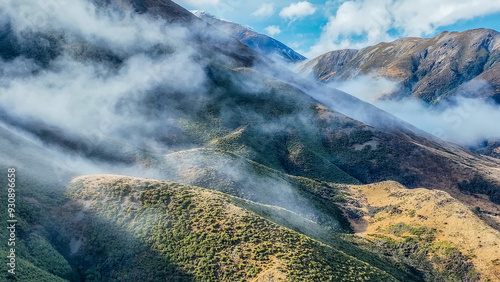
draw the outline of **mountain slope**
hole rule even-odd
[[[219,191],[255,202],[284,208],[293,212],[308,220],[318,223],[330,229],[332,233],[339,232],[349,232],[351,228],[335,205],[333,200],[336,195],[336,190],[335,186],[325,182],[314,181],[310,179],[288,175],[230,153],[214,150],[202,149],[177,152],[165,156],[165,164],[162,170],[163,178]],[[352,178],[345,182],[360,183]]]
[[[399,88],[387,96],[399,99],[407,97],[415,97],[432,104],[453,95],[463,95],[475,97],[481,97],[488,96],[494,99],[500,95],[500,80],[497,74],[499,69],[500,51],[500,35],[497,31],[486,29],[475,29],[462,32],[443,32],[432,38],[404,38],[388,43],[382,43],[359,50],[343,50],[330,52],[313,59],[305,64],[302,70],[313,75],[320,81],[332,81],[352,79],[360,75],[380,76],[389,78],[399,83]]]
[[[280,58],[290,62],[299,62],[305,60],[306,58],[281,42],[263,34],[260,34],[247,27],[226,20],[220,19],[204,11],[193,11],[193,14],[220,29],[226,33],[236,38],[244,44],[257,51],[265,55],[275,56],[279,56]]]
[[[139,279],[147,277],[148,281],[164,281],[170,271],[161,266],[153,275],[149,259],[143,259],[146,250],[137,249],[135,241],[142,242],[157,259],[170,261],[186,274],[178,274],[176,281],[188,279],[218,281],[230,281],[235,279],[254,280],[282,279],[287,280],[303,279],[322,281],[332,280],[337,281],[354,279],[396,281],[393,277],[334,249],[272,223],[240,208],[222,194],[185,185],[162,181],[136,179],[104,175],[74,179],[69,193],[76,202],[74,208],[82,211],[87,216],[73,221],[84,243],[75,252],[76,260],[82,260],[82,271],[89,273],[102,273],[103,268],[111,266],[111,270],[99,279]],[[90,255],[96,258],[92,264],[83,264],[85,257]],[[119,258],[125,246],[128,259],[123,261]],[[147,272],[133,272],[138,268],[144,268]],[[135,266],[127,272],[126,265]],[[91,242],[103,242],[102,246]],[[92,222],[93,217],[100,220]],[[96,256],[98,248],[100,254]]]
[[[100,46],[90,38],[86,48],[96,50],[75,55],[72,51],[71,37],[60,39],[51,35],[59,51],[54,58],[44,55],[39,58],[53,58],[44,63],[49,72],[42,72],[40,76],[29,76],[28,83],[23,79],[23,85],[38,87],[38,79],[60,75],[56,68],[58,60],[69,58],[68,68],[74,72],[73,66],[90,68],[77,72],[79,79],[58,78],[59,87],[69,92],[82,86],[63,84],[86,79],[81,73],[92,72],[100,73],[101,62],[112,66],[103,83],[101,77],[93,78],[87,83],[94,85],[92,100],[107,92],[105,103],[107,112],[93,116],[94,106],[83,107],[79,101],[61,97],[61,103],[73,102],[70,106],[79,110],[70,114],[72,120],[78,119],[79,126],[69,126],[60,119],[46,121],[29,118],[32,112],[12,113],[6,111],[5,120],[24,121],[13,125],[29,132],[44,142],[65,148],[74,154],[129,166],[146,164],[158,168],[158,152],[173,152],[210,145],[221,150],[239,154],[248,159],[285,173],[325,181],[350,181],[354,179],[363,183],[394,180],[410,187],[424,187],[445,190],[464,200],[470,197],[459,190],[487,194],[492,202],[499,203],[498,180],[494,172],[499,164],[466,150],[428,137],[390,115],[345,93],[329,88],[294,79],[293,74],[283,73],[279,67],[271,63],[251,69],[246,67],[266,60],[234,39],[197,20],[192,20],[197,22],[191,30],[171,30],[172,35],[163,42],[148,46]],[[219,36],[220,41],[213,38],[203,45],[202,31],[206,29],[205,34]],[[114,55],[96,58],[95,52],[103,52]],[[28,45],[35,40],[30,36],[21,41]],[[489,183],[486,187],[476,185],[476,179]],[[109,94],[109,84],[120,90]],[[47,89],[44,94],[52,98],[53,89]],[[45,130],[39,131],[39,124],[48,123]],[[321,99],[328,96],[332,99],[320,102],[313,98]],[[178,13],[174,11],[167,19],[176,18]],[[43,113],[36,118],[42,119],[51,113]],[[146,81],[138,80],[141,76],[145,71]],[[87,95],[87,91],[81,91],[76,97]],[[109,125],[101,129],[103,120]],[[147,17],[146,12],[136,17]],[[161,8],[152,4],[152,10]],[[121,60],[110,59],[115,56]],[[82,127],[89,129],[78,131]]]
[[[351,218],[357,233],[372,241],[378,241],[381,248],[388,252],[405,252],[406,257],[417,256],[419,251],[428,250],[426,256],[435,257],[432,261],[436,264],[442,264],[437,268],[445,271],[452,271],[464,276],[455,279],[471,279],[473,274],[465,262],[468,257],[475,268],[481,274],[481,278],[493,281],[500,279],[500,246],[498,242],[500,238],[500,232],[482,222],[480,209],[471,210],[444,192],[421,189],[409,190],[399,184],[391,182],[386,182],[363,186],[351,186],[346,190],[350,194],[346,198],[349,214],[357,214],[361,216]],[[445,263],[453,264],[452,268],[444,266]],[[459,255],[457,251],[461,252],[465,257]]]
[[[110,212],[105,214],[111,221],[118,220],[122,223],[123,216],[128,217],[130,209],[121,209],[117,212],[114,208],[123,204],[134,211],[138,208],[137,196],[124,201],[123,195],[131,188],[124,183],[137,184],[136,189],[169,187],[173,197],[180,197],[185,200],[184,190],[196,189],[194,195],[203,203],[214,193],[207,190],[198,196],[200,189],[176,183],[153,180],[140,180],[127,177],[111,176],[86,177],[76,180],[69,195],[64,195],[64,189],[55,189],[59,179],[63,184],[70,175],[63,169],[50,165],[58,159],[41,147],[32,152],[34,156],[45,156],[40,161],[46,161],[44,176],[29,180],[28,173],[32,170],[42,172],[38,166],[29,166],[34,160],[17,157],[15,148],[8,151],[15,155],[2,160],[18,160],[15,164],[22,193],[18,201],[18,233],[17,242],[19,277],[24,277],[28,281],[34,277],[57,281],[59,277],[73,281],[84,279],[91,281],[101,281],[110,277],[118,277],[130,281],[139,276],[164,278],[176,281],[193,281],[193,276],[183,270],[168,257],[159,255],[147,248],[148,244],[133,238],[123,238],[124,231],[102,218],[102,207],[110,207]],[[294,230],[304,232],[310,236],[331,236],[342,229],[335,230],[327,226],[331,221],[312,219],[322,222],[322,226],[293,212],[280,208],[263,205],[224,195],[222,200],[233,202],[247,211],[254,211]],[[279,178],[292,182],[288,185],[302,186],[314,189],[327,198],[335,195],[335,186],[301,178],[294,179],[277,172],[272,172]],[[324,245],[327,263],[323,257],[318,267],[326,267],[332,263],[351,261],[350,257]],[[282,267],[272,267],[265,272],[258,268],[238,268],[234,270],[238,273],[249,271],[248,278],[256,275],[284,277]],[[418,277],[398,269],[403,267],[386,260],[380,267],[410,281],[419,281]],[[216,184],[222,185],[232,180],[222,175],[209,178],[205,174],[201,179],[206,183],[210,178],[214,180],[211,189],[222,190]],[[208,224],[207,218],[212,218],[212,209],[196,210],[196,216],[204,217],[196,224]],[[23,147],[25,152],[29,151],[25,141],[9,131],[9,141]],[[140,232],[150,232],[156,230],[147,224],[140,228]],[[221,159],[198,157],[198,161],[212,161],[218,164]],[[96,201],[97,215],[92,212],[87,204]],[[229,209],[228,229],[232,227],[234,217],[230,216],[234,209]],[[293,269],[291,276],[307,277],[308,276]],[[131,224],[137,228],[137,222],[149,222],[137,219],[144,214],[139,214]],[[183,169],[189,169],[189,162],[181,161]],[[243,234],[255,234],[252,230],[238,230]],[[259,258],[256,263],[260,268],[261,262],[269,259]],[[341,219],[342,215],[338,213],[328,215]],[[208,270],[194,276],[210,275]],[[362,268],[368,265],[355,259],[355,264],[361,263]],[[195,239],[191,243],[196,245],[204,243]],[[191,212],[191,209],[176,209],[176,211]],[[211,267],[204,259],[200,265]],[[224,254],[218,254],[213,259],[219,260]],[[359,251],[351,251],[351,255],[359,255]],[[235,241],[230,241],[231,250],[233,250]],[[302,205],[302,208],[312,209],[315,207]],[[81,227],[88,237],[82,237]],[[330,275],[328,270],[324,270],[322,275]],[[363,259],[372,256],[368,253],[363,255]],[[96,196],[95,200],[90,200],[89,195]],[[235,215],[239,216],[243,210],[237,211]],[[342,248],[349,248],[346,241]],[[376,259],[371,258],[372,264],[376,264]],[[369,270],[366,277],[372,277]],[[266,168],[256,168],[266,172]],[[81,191],[85,187],[91,191]],[[123,248],[123,244],[129,244],[127,248]],[[136,271],[139,264],[140,274]],[[112,242],[121,242],[117,246]],[[31,267],[31,263],[40,268]],[[331,211],[335,207],[326,208]],[[255,228],[254,224],[247,227]],[[28,260],[28,266],[23,262]],[[292,266],[297,267],[296,261]],[[199,168],[200,174],[204,170]],[[338,273],[331,276],[338,277]]]

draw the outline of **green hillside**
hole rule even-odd
[[[145,279],[149,281],[164,281],[173,274],[178,280],[215,281],[247,280],[269,276],[288,280],[327,281],[397,281],[388,274],[326,245],[271,222],[234,204],[226,195],[190,186],[164,181],[138,179],[116,176],[94,176],[75,179],[68,193],[74,201],[74,209],[83,209],[86,216],[74,224],[74,229],[79,230],[84,242],[75,255],[79,270],[87,277],[87,281],[120,280],[135,281]],[[94,259],[89,263],[90,255]]]

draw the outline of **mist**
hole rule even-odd
[[[486,140],[500,139],[500,128],[497,121],[500,120],[500,108],[487,98],[487,83],[483,81],[477,81],[468,84],[450,98],[441,101],[434,105],[429,105],[415,98],[411,98],[400,100],[389,100],[385,96],[398,90],[398,83],[382,77],[360,76],[352,80],[332,83],[331,86],[346,92],[383,110],[443,140],[469,147],[474,147]],[[481,92],[481,97],[473,93]]]
[[[230,155],[198,155],[193,159],[171,160],[172,153],[203,147],[205,141],[183,133],[200,112],[206,112],[207,101],[228,90],[213,83],[207,75],[207,69],[219,66],[226,77],[220,78],[223,84],[230,84],[244,99],[255,98],[259,101],[271,93],[266,84],[267,77],[262,74],[254,77],[246,72],[223,71],[232,67],[232,60],[219,53],[209,53],[213,57],[206,58],[207,52],[197,44],[192,30],[205,30],[203,24],[196,22],[189,26],[171,23],[112,5],[99,8],[83,0],[71,1],[34,1],[32,5],[23,5],[15,1],[8,1],[1,10],[4,15],[1,25],[22,52],[12,58],[3,57],[0,61],[0,111],[5,119],[0,125],[33,144],[32,159],[42,156],[31,166],[18,162],[20,168],[33,171],[36,176],[54,174],[58,182],[69,181],[68,177],[85,174],[116,174],[146,178],[166,179],[218,190],[243,198],[287,209],[308,220],[327,222],[332,229],[339,229],[336,220],[317,210],[300,189],[275,172],[260,177],[253,166]],[[259,108],[235,108],[234,102],[222,100],[216,105],[220,108],[219,118],[213,118],[213,124],[221,123],[230,128],[237,119],[264,125],[253,129],[264,132],[269,136],[284,130],[290,119],[302,119],[305,125],[306,117],[288,116],[267,124],[268,117],[259,113]],[[226,52],[236,54],[241,50],[233,49],[233,43],[213,32],[209,32],[211,42],[221,43],[227,48]],[[206,171],[215,173],[226,182],[236,183],[227,191],[222,184],[207,182],[211,175]],[[212,137],[220,137],[231,132],[222,129]],[[260,70],[267,72],[267,65],[261,64]],[[194,170],[198,177],[189,176],[188,172]],[[283,106],[297,102],[284,100]],[[221,67],[216,64],[221,61],[228,65]]]
[[[450,164],[431,150],[419,150],[419,139],[391,133],[405,126],[400,120],[353,96],[307,79],[302,79],[290,70],[293,66],[261,56],[236,40],[213,30],[199,19],[191,21],[182,10],[153,10],[160,1],[144,1],[144,10],[136,11],[129,0],[66,0],[33,1],[29,5],[9,0],[0,8],[0,48],[0,70],[0,163],[5,167],[14,167],[21,183],[17,200],[28,205],[20,207],[21,245],[35,235],[46,242],[26,257],[41,269],[50,263],[56,253],[81,280],[125,279],[152,272],[170,275],[170,270],[185,267],[177,261],[181,256],[207,269],[213,278],[219,262],[235,259],[241,261],[237,249],[267,242],[265,237],[239,236],[239,223],[253,224],[245,214],[252,212],[278,224],[335,247],[344,244],[335,235],[352,231],[346,214],[338,204],[345,201],[345,186],[389,180],[406,181],[412,185],[437,164]],[[368,93],[377,93],[374,105],[395,86],[391,81],[365,79],[354,84],[340,85],[342,89],[366,100],[373,99]],[[339,260],[354,262],[347,255],[364,258],[365,252],[357,254],[357,246],[346,245],[327,258],[337,265]],[[128,180],[120,175],[173,181],[212,190],[192,193],[181,184],[159,185],[153,181]],[[217,213],[191,204],[190,197],[206,197],[217,206]],[[418,157],[399,167],[407,148],[429,159],[429,163],[422,163]],[[241,216],[241,221],[220,220],[219,207]],[[301,236],[298,244],[316,257],[319,253]],[[193,226],[186,218],[194,213],[207,224]],[[450,127],[462,125],[452,114],[447,120]],[[144,189],[164,189],[156,195],[141,194]],[[218,257],[217,242],[223,242],[224,256]],[[20,252],[29,251],[38,241],[29,242]],[[181,238],[175,245],[163,234]],[[256,254],[241,259],[260,260],[260,250]],[[208,226],[209,233],[200,231],[196,226]],[[291,239],[289,229],[282,238],[287,242]],[[423,111],[424,105],[416,105],[412,111]],[[83,183],[69,182],[85,175]],[[199,255],[200,250],[209,255],[210,261]],[[250,273],[273,270],[252,268]],[[293,253],[285,257],[293,261],[297,257]],[[456,170],[461,173],[461,163],[457,161]],[[37,257],[49,253],[48,260]],[[173,254],[165,251],[179,247]],[[149,196],[161,201],[156,205]],[[279,244],[281,238],[270,238]],[[271,237],[282,233],[271,232]]]
[[[74,134],[86,136],[95,143],[104,138],[123,138],[135,146],[142,146],[143,137],[158,132],[168,132],[172,120],[169,112],[153,120],[146,109],[141,112],[134,104],[144,100],[159,88],[167,88],[169,92],[182,90],[191,93],[204,93],[203,84],[206,78],[204,62],[196,57],[198,52],[190,42],[188,28],[149,17],[141,16],[130,10],[97,7],[86,1],[37,1],[30,5],[23,5],[15,1],[8,1],[3,10],[10,22],[1,26],[9,28],[15,43],[20,46],[21,54],[13,59],[5,58],[0,61],[0,109],[19,122],[26,120],[36,121]],[[47,59],[44,52],[47,48],[55,52]],[[32,49],[43,49],[41,55]]]

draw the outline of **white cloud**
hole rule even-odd
[[[257,16],[264,17],[268,17],[273,15],[274,13],[274,5],[272,4],[262,4],[257,10],[252,13],[252,15]]]
[[[279,26],[273,25],[271,26],[269,26],[265,28],[266,33],[271,36],[277,35],[277,34],[281,33],[281,30]]]
[[[317,9],[312,6],[312,4],[306,1],[300,1],[302,2],[293,3],[289,5],[289,6],[282,9],[279,14],[282,18],[290,19],[295,20],[295,19],[303,17],[314,14],[316,10]]]
[[[500,120],[500,114],[499,107],[482,99],[459,96],[449,101],[442,101],[438,105],[430,107],[422,101],[417,99],[408,99],[400,101],[379,99],[386,94],[391,93],[399,87],[396,82],[380,77],[360,76],[350,81],[330,84],[334,87],[372,104],[385,111],[443,140],[466,146],[476,146],[482,141],[492,139],[496,140],[500,138],[500,127],[497,121]],[[467,87],[486,89],[492,87],[485,81],[476,81]]]
[[[467,0],[422,0],[418,1],[406,0],[395,1],[391,0],[353,0],[343,2],[334,14],[329,19],[317,44],[312,47],[308,55],[313,56],[336,49],[353,48],[360,48],[381,42],[395,40],[389,33],[396,31],[402,36],[427,36],[433,34],[438,28],[455,23],[460,20],[466,20],[500,11],[500,1],[496,0],[473,1]]]
[[[391,93],[397,89],[398,83],[389,79],[381,77],[363,76],[359,76],[353,80],[342,82],[338,82],[330,84],[336,88],[340,90],[350,94],[360,99],[373,104],[385,95]]]
[[[500,119],[500,114],[499,107],[479,99],[473,98],[457,97],[453,104],[440,107],[434,109],[429,107],[421,101],[417,100],[393,101],[380,101],[373,103],[378,107],[413,125],[438,137],[444,140],[466,146],[477,146],[481,141],[500,138],[499,127],[497,120]]]
[[[51,62],[53,67],[42,71],[34,61],[22,57],[11,61],[0,60],[0,108],[7,109],[9,114],[21,118],[36,118],[49,125],[78,132],[88,136],[127,127],[134,127],[155,130],[147,125],[148,121],[142,116],[131,112],[125,120],[116,106],[128,99],[138,99],[148,91],[164,83],[178,90],[188,88],[201,93],[200,88],[205,83],[204,64],[192,59],[197,53],[188,38],[188,28],[171,25],[159,20],[130,14],[114,14],[111,10],[99,14],[86,0],[59,2],[57,7],[47,0],[32,0],[29,5],[20,6],[17,0],[8,0],[3,8],[13,27],[15,35],[19,38],[21,44],[31,44],[30,39],[19,35],[29,30],[38,30],[44,32],[52,32],[56,30],[65,36],[62,44],[68,44],[66,51]],[[81,42],[88,42],[88,50],[105,50],[106,54],[129,54],[123,62],[118,71],[109,72],[104,62],[98,65],[82,60],[75,60],[71,50],[78,52]],[[144,50],[149,50],[153,46],[161,46],[172,53],[153,59],[143,54]],[[25,15],[35,15],[39,11],[43,11],[39,17],[27,19]],[[111,125],[103,131],[103,121]]]
[[[213,5],[219,3],[219,0],[182,0],[181,3],[184,3],[194,5]]]

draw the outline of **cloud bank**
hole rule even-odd
[[[474,147],[486,140],[500,139],[500,126],[498,122],[500,118],[500,107],[483,98],[461,96],[459,92],[453,100],[441,101],[437,106],[430,106],[417,99],[409,99],[398,101],[380,99],[385,95],[397,89],[397,83],[388,79],[365,76],[361,76],[353,80],[337,83],[332,83],[331,86],[348,93],[374,105],[411,124],[443,140],[469,147]],[[484,88],[485,81],[474,86]]]

